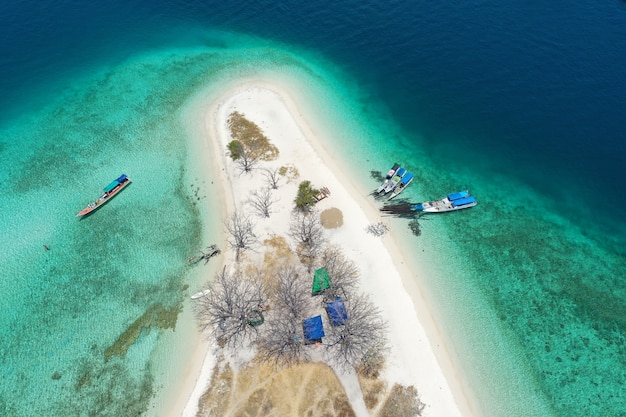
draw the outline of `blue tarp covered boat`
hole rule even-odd
[[[469,192],[467,191],[461,191],[459,192],[458,192],[450,194],[447,196],[450,201],[461,199],[469,196]]]
[[[401,180],[407,172],[405,168],[402,167],[398,169],[396,173],[393,177],[381,192],[385,194],[392,191],[400,182]]]
[[[438,213],[458,210],[475,206],[477,202],[474,197],[470,195],[469,190],[448,194],[444,199],[433,201],[420,203],[411,206],[411,210],[416,211],[420,211],[432,213]]]
[[[459,207],[467,205],[474,203],[475,205],[476,201],[475,198],[471,196],[467,197],[453,200],[452,202],[452,206],[455,207]]]
[[[122,175],[113,181],[104,188],[104,193],[95,201],[91,203],[84,209],[75,216],[82,217],[87,215],[93,212],[106,203],[121,191],[125,187],[132,181],[128,178],[126,174],[122,174]]]
[[[404,177],[402,177],[399,184],[395,189],[394,188],[389,199],[391,200],[401,193],[413,180],[414,179],[414,175],[410,173],[407,172]]]

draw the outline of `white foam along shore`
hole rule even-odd
[[[409,270],[393,237],[393,230],[382,238],[367,233],[366,227],[382,220],[373,201],[360,193],[340,164],[325,150],[324,143],[333,139],[319,136],[324,131],[308,125],[306,115],[301,114],[296,90],[278,81],[254,79],[232,84],[220,94],[200,95],[194,99],[196,108],[187,121],[197,125],[191,127],[196,142],[192,146],[208,183],[215,184],[226,213],[236,209],[244,211],[251,192],[266,186],[266,180],[259,170],[237,176],[233,163],[228,156],[227,143],[231,140],[226,119],[235,110],[258,125],[280,152],[278,160],[261,163],[268,168],[295,166],[300,178],[288,183],[283,179],[276,193],[277,202],[269,219],[258,219],[255,231],[262,241],[269,233],[286,236],[294,198],[300,181],[310,180],[316,188],[327,187],[332,195],[316,204],[320,211],[333,207],[342,211],[344,222],[340,228],[326,230],[331,242],[342,247],[345,255],[358,265],[361,274],[359,290],[369,295],[382,312],[383,318],[388,322],[390,350],[382,377],[390,384],[397,383],[415,386],[426,406],[425,415],[435,417],[473,416],[474,412],[464,391],[437,327],[413,278],[419,271]],[[215,361],[215,353],[209,345],[203,344],[207,355],[196,355],[191,359],[194,363],[168,415],[196,416],[198,400],[207,386]],[[338,375],[343,383],[358,416],[368,416],[356,379],[350,375]],[[234,255],[226,251],[223,259],[226,264],[233,263]],[[203,99],[211,102],[196,104]]]

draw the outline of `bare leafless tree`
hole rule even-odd
[[[356,295],[345,301],[347,319],[343,325],[333,326],[330,333],[326,335],[325,343],[329,360],[341,367],[356,367],[362,364],[367,357],[373,355],[372,350],[382,350],[386,348],[386,324],[383,320],[379,309],[364,295]]]
[[[325,290],[325,297],[332,298],[336,295],[344,297],[350,294],[355,290],[359,276],[359,272],[358,268],[354,262],[345,256],[345,255],[339,247],[331,245],[325,247],[318,261],[321,266],[325,267],[331,280],[331,287]]]
[[[236,261],[239,261],[240,254],[245,251],[253,248],[258,241],[253,229],[253,224],[249,217],[235,210],[228,218],[225,223],[226,228],[229,235],[228,242],[230,247],[235,250]]]
[[[215,336],[221,345],[237,348],[257,337],[257,327],[250,325],[258,316],[260,311],[267,301],[264,290],[263,281],[254,277],[244,276],[236,272],[231,274],[224,268],[216,277],[209,291],[203,291],[201,296],[194,301],[194,309],[200,328]]]
[[[324,229],[319,219],[319,213],[316,209],[309,212],[297,211],[293,212],[288,234],[296,242],[296,251],[301,260],[307,267],[310,272],[314,262],[322,250],[327,240],[325,234]]]
[[[273,363],[279,366],[288,366],[310,360],[310,354],[304,342],[304,333],[301,321],[294,320],[277,317],[269,321],[268,319],[263,328],[263,333],[258,344],[261,360],[265,362]]]
[[[263,154],[258,149],[254,149],[255,143],[253,142],[244,146],[241,142],[237,142],[239,147],[238,153],[239,157],[235,160],[236,166],[240,174],[243,173],[250,173],[257,165],[261,158]]]
[[[271,210],[272,206],[279,200],[273,197],[271,188],[264,188],[262,189],[253,191],[250,198],[248,201],[250,205],[256,214],[261,217],[269,218],[272,211]]]
[[[308,352],[304,344],[304,337],[302,325],[302,319],[308,316],[313,307],[313,302],[307,287],[309,280],[308,275],[302,266],[288,264],[279,268],[275,275],[276,281],[271,296],[273,308],[264,327],[259,343],[259,350],[264,361],[287,366],[309,359]]]
[[[276,285],[272,297],[275,302],[275,309],[279,312],[282,317],[296,321],[301,320],[313,308],[313,302],[310,293],[310,288],[308,288],[311,284],[310,278],[302,266],[290,265],[281,266],[276,273]]]
[[[263,175],[265,176],[266,182],[269,188],[274,189],[278,189],[278,183],[280,179],[279,170],[278,168],[271,169],[266,167],[263,171]]]
[[[204,250],[198,250],[199,254],[188,258],[188,265],[194,265],[204,259],[206,265],[211,258],[220,254],[221,250],[216,246],[218,245],[214,244],[209,246]]]
[[[385,365],[385,359],[389,350],[385,340],[383,340],[377,345],[372,346],[365,354],[356,368],[358,374],[366,378],[378,378]]]

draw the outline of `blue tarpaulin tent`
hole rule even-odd
[[[303,320],[303,327],[305,339],[309,342],[316,342],[320,341],[325,335],[323,328],[323,324],[321,315],[319,315],[314,317]]]
[[[329,318],[332,325],[336,326],[345,324],[348,317],[344,302],[341,298],[337,296],[335,301],[326,303],[326,310]]]

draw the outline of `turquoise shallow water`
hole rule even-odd
[[[150,369],[151,354],[159,340],[159,317],[149,321],[125,357],[116,355],[106,359],[105,351],[150,308],[174,315],[183,301],[187,257],[200,247],[201,226],[185,174],[186,138],[177,113],[189,93],[205,76],[206,64],[180,71],[186,57],[168,53],[164,56],[144,56],[71,83],[72,87],[44,108],[2,129],[3,140],[1,170],[7,174],[3,189],[9,197],[0,201],[3,278],[0,284],[5,299],[0,338],[3,383],[0,395],[2,415],[135,415],[145,408],[155,391]],[[99,195],[100,190],[123,171],[134,180],[122,193],[93,215],[79,221],[73,215]]]
[[[169,381],[153,373],[156,347],[170,329],[146,328],[124,356],[105,357],[105,350],[155,304],[175,313],[188,294],[189,272],[184,263],[212,232],[204,230],[193,187],[199,186],[195,173],[186,170],[188,136],[179,115],[187,100],[203,87],[224,85],[238,78],[259,75],[293,79],[305,100],[305,114],[331,138],[327,147],[343,162],[364,193],[375,187],[369,170],[386,171],[393,160],[405,163],[417,178],[405,197],[417,201],[467,187],[480,199],[473,210],[423,220],[423,235],[416,239],[403,230],[404,222],[394,222],[402,238],[431,273],[419,279],[452,348],[453,357],[468,376],[464,383],[476,392],[486,415],[624,415],[624,308],[626,297],[623,273],[626,262],[624,223],[597,215],[596,201],[578,198],[578,192],[547,195],[533,184],[501,168],[503,163],[485,158],[467,140],[451,147],[398,125],[386,102],[363,86],[349,72],[312,52],[235,34],[197,31],[180,45],[127,52],[128,57],[94,65],[90,74],[55,79],[56,95],[46,91],[32,107],[0,126],[0,172],[6,175],[0,209],[2,279],[0,285],[7,306],[0,315],[0,358],[4,382],[0,390],[0,410],[2,415],[137,415]],[[133,178],[133,184],[93,216],[79,221],[72,216],[98,195],[99,190],[123,171]],[[568,181],[551,178],[553,189]]]
[[[426,217],[422,222],[423,235],[417,239],[405,231],[397,230],[410,256],[430,273],[418,279],[434,308],[435,316],[448,335],[454,360],[466,374],[465,387],[478,396],[477,405],[487,415],[500,416],[523,415],[622,415],[626,402],[622,389],[626,365],[623,361],[624,345],[623,309],[625,293],[623,273],[626,262],[626,233],[623,223],[591,215],[599,202],[583,200],[579,194],[544,195],[527,183],[502,170],[499,162],[483,159],[469,147],[443,150],[419,144],[423,139],[394,125],[393,116],[384,105],[349,81],[324,72],[330,81],[301,89],[310,104],[307,114],[318,118],[314,124],[329,132],[327,138],[341,138],[328,144],[329,149],[342,159],[365,194],[376,184],[369,176],[369,170],[386,171],[391,161],[402,161],[417,178],[403,196],[413,201],[439,197],[447,190],[469,189],[480,198],[476,209],[446,215]],[[406,223],[400,221],[393,224],[401,229]],[[551,179],[558,189],[559,180]],[[562,189],[567,185],[563,178]]]

